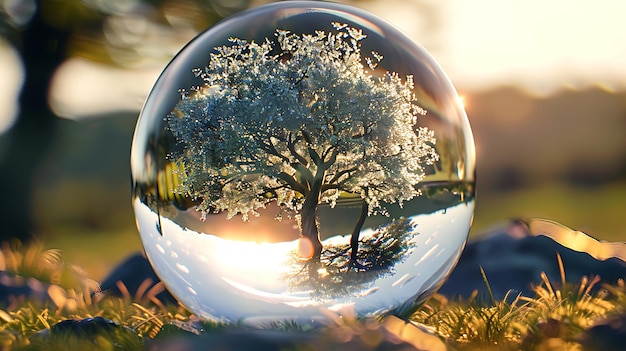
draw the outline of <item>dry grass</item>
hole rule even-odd
[[[586,331],[599,320],[624,313],[626,306],[626,289],[623,281],[615,286],[600,286],[601,282],[596,278],[586,278],[576,284],[566,281],[565,268],[561,265],[561,276],[557,284],[544,274],[541,282],[535,286],[533,297],[507,295],[501,302],[492,297],[483,302],[474,295],[465,300],[450,300],[437,294],[414,313],[409,320],[421,327],[403,325],[392,319],[378,321],[328,316],[332,325],[314,330],[307,330],[291,323],[278,323],[267,328],[300,334],[311,333],[326,346],[349,345],[344,343],[347,335],[353,341],[358,338],[360,347],[374,339],[377,343],[371,347],[377,349],[390,333],[410,344],[417,345],[427,340],[433,349],[468,350],[583,350],[582,345]],[[12,277],[35,277],[46,284],[47,301],[35,301],[22,297],[13,298],[10,304],[0,309],[0,350],[74,349],[105,350],[142,350],[165,334],[185,335],[189,338],[219,328],[243,328],[217,323],[203,322],[179,305],[164,305],[155,297],[164,287],[159,284],[151,288],[148,281],[133,296],[120,285],[123,296],[111,296],[98,291],[98,286],[82,272],[65,263],[57,251],[43,249],[37,245],[26,247],[13,243],[4,245],[1,250],[1,267]],[[93,330],[87,334],[71,329],[53,333],[59,322],[67,320],[82,320],[100,317],[113,324],[114,328]],[[418,331],[427,329],[431,335]],[[489,287],[488,279],[484,275],[485,283]]]

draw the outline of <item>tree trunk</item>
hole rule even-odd
[[[350,262],[353,264],[357,263],[359,240],[359,236],[363,225],[367,217],[368,211],[368,205],[366,201],[362,199],[362,204],[361,209],[360,216],[356,224],[351,235],[350,246],[351,244],[351,253]]]
[[[302,237],[308,239],[312,247],[312,254],[311,258],[318,259],[320,258],[322,250],[322,244],[319,236],[318,215],[318,205],[322,182],[321,180],[316,180],[313,184],[305,199],[301,212],[301,233]]]
[[[33,184],[36,173],[54,137],[57,126],[57,119],[48,105],[48,93],[53,74],[66,57],[66,49],[70,34],[68,30],[55,28],[48,23],[41,12],[45,5],[43,0],[38,0],[34,5],[37,11],[22,33],[15,33],[14,44],[19,51],[25,71],[23,84],[19,100],[20,114],[14,125],[2,138],[5,142],[0,157],[0,182],[3,186],[2,195],[3,203],[0,207],[2,223],[2,230],[0,230],[0,241],[17,238],[27,243],[36,237],[36,230],[32,212]]]

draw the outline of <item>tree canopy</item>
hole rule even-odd
[[[194,73],[205,81],[205,85],[183,93],[181,99],[167,119],[170,130],[182,147],[170,157],[185,170],[179,191],[199,201],[199,210],[205,214],[227,211],[230,218],[241,213],[244,220],[274,200],[284,211],[293,214],[300,224],[302,236],[317,237],[317,207],[322,201],[334,206],[340,195],[348,193],[361,198],[369,215],[386,212],[386,205],[405,202],[420,194],[416,186],[424,177],[424,165],[433,164],[438,158],[433,131],[416,126],[418,116],[427,113],[418,105],[413,92],[414,84],[412,76],[401,77],[395,72],[377,72],[376,67],[382,56],[374,51],[371,57],[362,57],[360,41],[367,37],[361,30],[334,22],[335,31],[300,35],[277,29],[274,42],[267,38],[260,43],[233,38],[230,45],[213,48],[207,67],[195,69]]]

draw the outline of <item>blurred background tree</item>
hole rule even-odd
[[[226,16],[246,8],[250,0],[229,1],[219,0],[206,1],[130,0],[110,1],[88,0],[28,0],[18,1],[4,0],[3,6],[1,34],[19,56],[23,71],[22,87],[19,96],[19,112],[14,124],[2,137],[2,151],[0,159],[0,184],[4,184],[2,208],[2,228],[0,232],[0,240],[17,237],[27,241],[38,234],[37,221],[33,215],[34,181],[42,168],[41,164],[59,133],[59,120],[49,101],[54,75],[62,64],[69,58],[84,58],[97,63],[126,68],[145,66],[152,60],[160,63],[173,55],[179,46],[199,31]],[[65,206],[73,203],[72,193],[69,192],[48,206]],[[119,84],[134,84],[130,81],[120,81]],[[91,86],[83,86],[87,90],[92,90]]]

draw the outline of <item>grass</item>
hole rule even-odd
[[[150,289],[138,289],[138,293],[133,296],[126,294],[121,297],[107,295],[98,291],[98,284],[85,275],[84,271],[64,261],[57,250],[43,249],[41,245],[22,246],[18,241],[3,244],[0,259],[0,264],[5,272],[19,282],[32,277],[49,285],[46,290],[48,297],[46,302],[31,300],[23,296],[18,296],[11,299],[9,305],[0,310],[0,350],[23,349],[27,350],[43,348],[54,349],[50,339],[41,335],[50,332],[56,324],[64,320],[102,317],[121,327],[105,335],[87,335],[86,339],[92,339],[94,350],[117,350],[117,347],[110,348],[113,339],[127,343],[122,349],[140,349],[142,337],[154,338],[165,324],[175,321],[188,320],[192,315],[180,306],[165,306],[154,297],[164,288],[160,283]],[[67,335],[53,337],[59,340],[58,349],[67,349]]]
[[[365,319],[329,314],[329,325],[320,329],[306,330],[290,323],[277,323],[266,328],[294,334],[294,339],[305,334],[306,347],[292,344],[287,350],[318,350],[313,346],[346,349],[356,341],[360,350],[375,349],[380,350],[385,340],[400,340],[418,347],[427,341],[431,349],[450,350],[535,350],[539,351],[562,350],[594,350],[587,345],[590,328],[601,319],[626,313],[626,288],[624,282],[596,289],[601,283],[599,279],[590,277],[575,283],[567,281],[565,268],[558,257],[562,275],[555,281],[544,275],[534,289],[534,297],[508,295],[500,302],[491,295],[483,302],[474,295],[465,300],[452,300],[437,294],[410,316],[411,323],[407,324],[389,316],[381,320]],[[14,278],[34,277],[49,284],[47,290],[48,302],[16,298],[0,310],[0,350],[119,350],[145,350],[157,345],[159,341],[179,337],[194,339],[222,330],[237,330],[247,332],[245,328],[216,322],[203,322],[179,305],[163,305],[155,297],[163,288],[160,284],[151,289],[140,288],[136,295],[111,296],[97,291],[97,285],[84,272],[65,262],[57,250],[44,249],[41,245],[22,246],[18,242],[4,243],[1,249],[0,262],[4,271]],[[488,277],[483,273],[485,283],[489,289]],[[67,320],[79,320],[83,322],[71,322],[69,327]],[[77,328],[80,323],[89,325]]]
[[[600,284],[599,278],[585,278],[577,283],[568,282],[565,277],[565,270],[558,256],[561,269],[560,281],[554,283],[544,273],[540,283],[534,287],[535,296],[531,297],[507,295],[502,301],[495,300],[492,294],[490,301],[478,301],[475,295],[464,301],[449,301],[444,297],[440,296],[431,300],[410,318],[415,321],[432,326],[435,333],[444,339],[457,350],[571,350],[595,350],[592,345],[587,344],[589,338],[586,332],[596,323],[605,318],[625,313],[626,291],[623,280],[616,286],[605,286],[597,291],[593,288]],[[488,285],[487,277],[484,282]]]
[[[475,236],[484,232],[500,221],[515,218],[547,218],[577,229],[599,240],[616,241],[626,241],[623,230],[626,225],[626,218],[623,214],[626,195],[626,182],[620,182],[608,183],[601,186],[579,187],[573,187],[562,183],[537,185],[532,187],[519,189],[507,192],[489,193],[482,193],[478,186],[474,223],[472,227],[471,235]]]
[[[137,252],[142,251],[142,244],[137,230],[134,226],[129,228],[124,228],[120,230],[111,229],[85,233],[81,228],[64,228],[63,233],[50,236],[45,238],[42,242],[48,247],[52,247],[59,248],[62,252],[65,259],[69,262],[73,262],[80,263],[82,269],[89,272],[94,279],[101,281],[111,271],[113,267],[120,263],[131,254]]]

